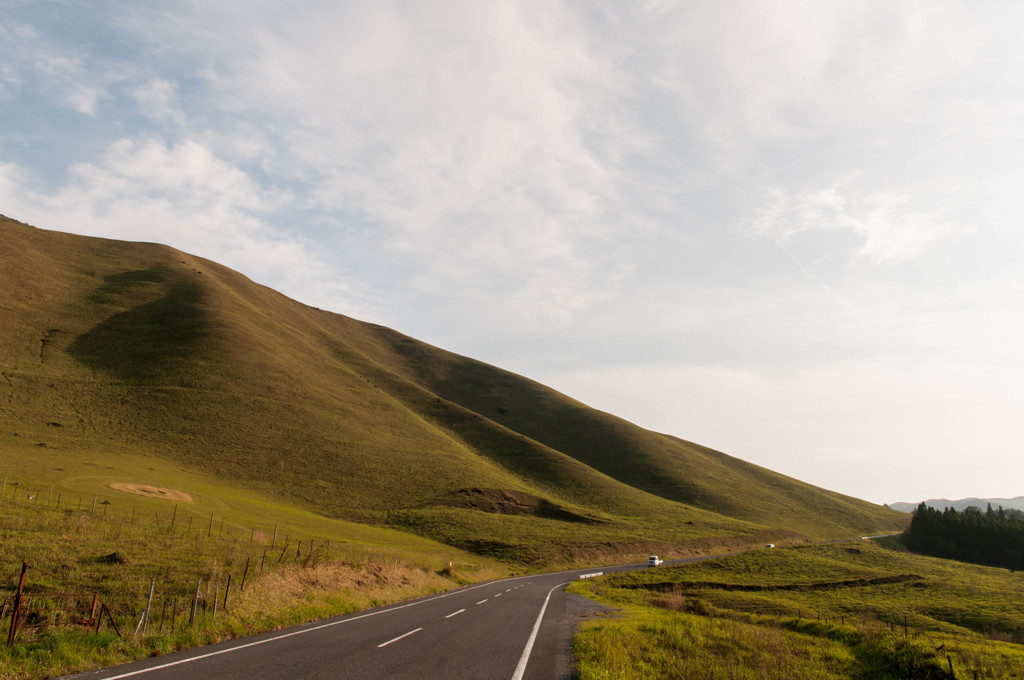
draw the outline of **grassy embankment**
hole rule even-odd
[[[326,518],[274,498],[187,471],[157,459],[125,454],[77,454],[73,459],[45,449],[23,463],[16,478],[7,473],[0,508],[0,604],[12,601],[23,561],[28,564],[26,587],[30,620],[20,631],[12,652],[0,644],[0,679],[47,677],[153,655],[389,603],[511,573],[508,566],[400,531]],[[70,606],[75,601],[42,596],[59,592],[99,593],[99,602],[108,606],[123,636],[118,639],[104,615],[99,635],[76,625],[52,625],[55,618],[73,619],[72,613],[32,614],[36,607]],[[107,485],[127,480],[139,481],[166,489],[187,489],[192,501],[171,501],[115,491]],[[156,583],[147,634],[135,634],[151,583]],[[189,625],[190,606],[198,584],[201,596],[195,625]],[[0,622],[5,641],[10,622],[9,612]],[[77,601],[88,609],[90,595]]]
[[[1023,678],[1024,668],[1024,576],[1009,571],[935,559],[906,552],[893,537],[875,541],[754,551],[710,562],[615,575],[573,585],[571,589],[622,609],[620,614],[587,623],[575,641],[581,680],[648,678],[776,678],[780,680],[848,678]]]

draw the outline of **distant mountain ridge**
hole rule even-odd
[[[842,537],[903,528],[907,520],[889,509],[817,487],[681,439],[648,431],[521,376],[423,343],[393,330],[303,305],[216,263],[162,245],[99,239],[39,229],[0,217],[0,462],[31,459],[42,446],[69,456],[90,448],[157,457],[300,503],[326,516],[398,527],[460,547],[519,560],[544,559],[545,550],[568,555],[720,539],[755,541],[767,532],[794,537]]]
[[[1024,495],[1013,498],[969,498],[957,500],[941,499],[932,499],[924,501],[927,506],[941,511],[947,508],[953,508],[959,512],[970,506],[974,506],[985,510],[990,503],[993,509],[1001,507],[1005,509],[1014,509],[1024,511]],[[890,508],[902,512],[910,513],[918,507],[921,503],[898,502],[887,504]]]

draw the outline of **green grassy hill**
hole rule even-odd
[[[901,528],[907,517],[865,502],[825,491],[694,444],[645,430],[509,372],[435,348],[387,329],[302,305],[217,264],[161,245],[113,241],[41,230],[0,217],[0,466],[17,472],[44,449],[72,460],[101,451],[156,458],[337,518],[396,526],[475,551],[523,560],[571,559],[582,555],[761,540],[765,535],[827,537]]]

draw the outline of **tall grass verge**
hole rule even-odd
[[[277,535],[234,526],[222,531],[218,522],[187,522],[180,511],[172,527],[170,508],[163,508],[160,516],[90,503],[61,508],[38,501],[13,500],[10,488],[0,504],[0,628],[5,643],[22,563],[27,563],[23,615],[12,650],[0,644],[0,679],[42,678],[77,672],[338,615],[451,589],[462,584],[508,575],[507,569],[477,557],[460,558],[459,554],[438,546],[439,552],[424,560],[423,539],[388,544],[364,544],[282,529]],[[85,624],[94,593],[111,614]],[[388,529],[376,534],[367,528],[368,537],[379,540],[401,535]],[[109,619],[113,619],[122,634],[116,635]],[[78,593],[79,597],[57,596],[61,593]],[[72,612],[69,605],[77,601],[79,608]],[[142,620],[148,602],[149,618]]]
[[[569,589],[621,608],[619,619],[591,621],[577,635],[575,646],[582,680],[601,678],[852,678],[877,680],[958,678],[1007,680],[1024,677],[1024,645],[1020,644],[1024,613],[1019,603],[1024,590],[1024,577],[1012,572],[912,555],[887,541],[884,547],[867,543],[811,546],[751,552],[709,562],[613,575],[575,584]]]

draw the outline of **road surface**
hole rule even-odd
[[[442,678],[449,680],[550,680],[570,676],[566,656],[572,638],[571,610],[580,605],[564,592],[565,586],[585,575],[646,568],[644,563],[511,578],[479,584],[432,596],[241,639],[72,676],[76,680],[114,680],[122,678],[157,680],[200,678],[209,680],[288,679],[338,679],[367,680],[411,678]]]

